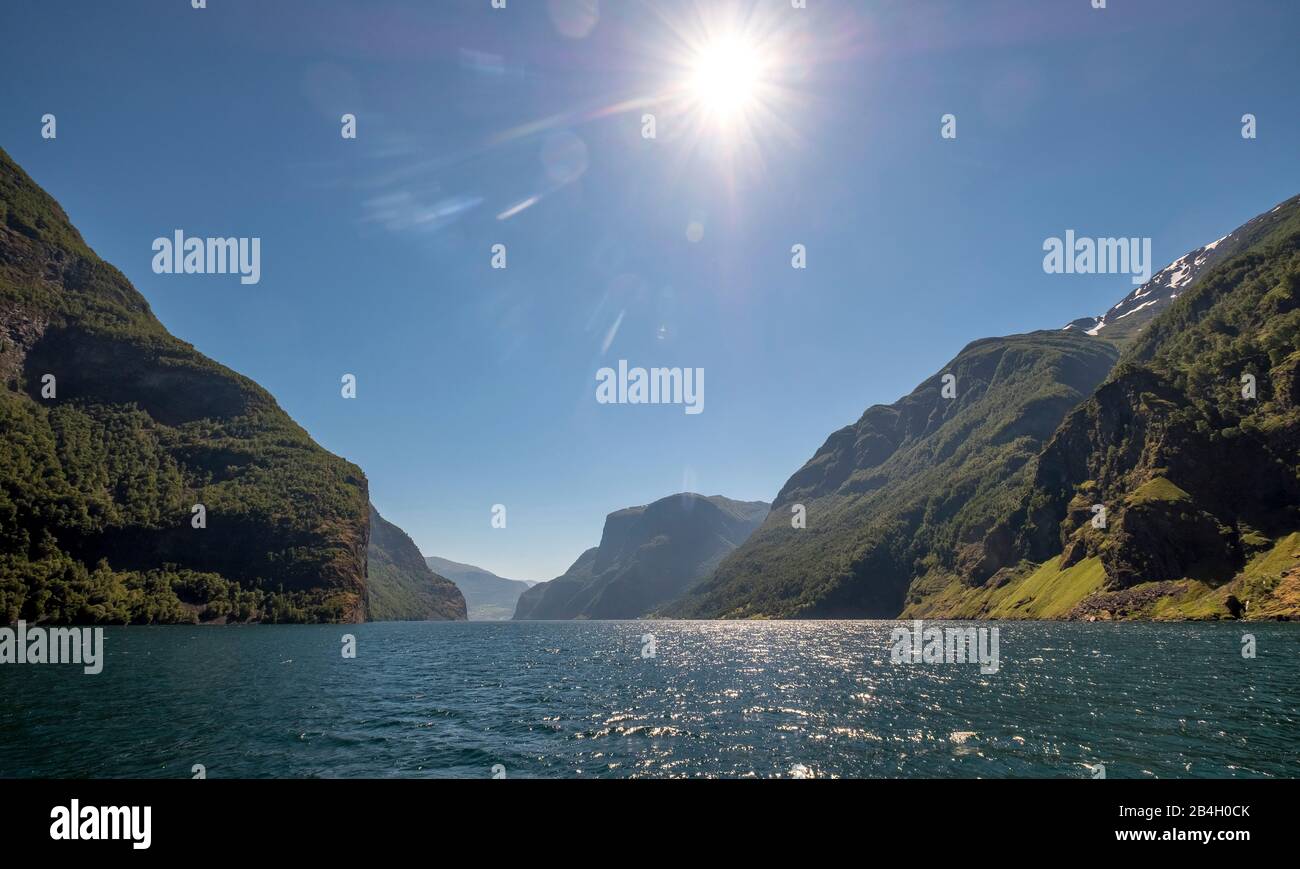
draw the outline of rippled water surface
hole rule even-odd
[[[104,673],[88,677],[76,666],[0,665],[0,776],[190,777],[193,764],[204,764],[209,777],[489,777],[498,763],[509,777],[789,776],[795,768],[817,776],[1090,777],[1090,764],[1105,763],[1107,777],[1296,776],[1300,771],[1300,625],[1000,623],[1000,671],[990,676],[964,665],[895,665],[890,662],[890,622],[377,624],[343,627],[108,628]],[[348,661],[339,654],[344,633],[356,634],[359,657]],[[1242,658],[1242,635],[1255,634],[1259,656]],[[654,634],[655,657],[642,657],[645,634]]]

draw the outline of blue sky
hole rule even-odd
[[[322,445],[364,467],[378,509],[410,533],[422,550],[523,579],[551,579],[597,540],[606,513],[684,490],[767,501],[828,436],[872,404],[894,402],[976,338],[1051,327],[1104,310],[1133,289],[1127,276],[1045,275],[1042,241],[1063,234],[1152,237],[1156,269],[1298,192],[1300,4],[1257,0],[1112,1],[1099,11],[1087,0],[904,2],[813,0],[801,11],[780,0],[742,4],[769,35],[763,93],[742,126],[628,105],[681,87],[701,39],[695,0],[640,2],[569,0],[395,2],[211,0],[203,11],[182,0],[102,3],[8,0],[0,13],[0,144],[62,203],[91,245],[131,279],[173,334],[264,385]],[[262,283],[246,287],[230,276],[157,276],[150,270],[152,240],[180,228],[191,234],[261,237]],[[596,404],[595,371],[618,362],[706,369],[705,410]],[[641,138],[642,111],[657,112],[659,138]],[[509,269],[490,269],[490,248],[508,245]],[[357,140],[340,138],[342,113],[358,116]],[[939,138],[942,114],[957,115],[957,140]],[[358,399],[340,398],[342,374],[358,376]],[[808,246],[808,269],[789,267],[794,243]],[[40,138],[40,117],[56,114],[58,139]],[[1258,139],[1242,139],[1240,117],[1257,115]],[[492,504],[507,506],[507,528],[490,527]],[[535,196],[538,201],[504,220],[498,216]]]

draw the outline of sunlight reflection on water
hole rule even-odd
[[[1001,670],[981,675],[978,666],[890,664],[890,622],[582,622],[230,627],[108,628],[104,674],[93,677],[51,666],[0,666],[0,776],[188,776],[192,764],[204,763],[210,777],[489,776],[497,763],[512,777],[720,777],[1003,776],[1090,777],[1090,764],[1105,762],[1108,776],[1294,776],[1300,736],[1300,666],[1295,625],[1251,624],[1261,652],[1255,661],[1240,658],[1241,625],[1001,623]],[[358,658],[342,660],[338,642],[345,631],[358,637]],[[655,634],[655,657],[641,656],[646,633]]]

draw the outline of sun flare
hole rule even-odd
[[[726,120],[742,115],[754,106],[760,95],[764,64],[759,49],[738,35],[729,35],[702,46],[692,66],[689,89],[693,97],[711,116]]]
[[[655,109],[642,115],[642,121],[667,139],[685,160],[706,159],[734,182],[740,173],[763,172],[768,157],[802,144],[795,122],[802,120],[803,96],[809,77],[806,33],[774,4],[758,5],[749,0],[683,0],[683,8],[672,14],[660,10],[662,29],[650,28],[645,37],[646,69],[655,89],[634,106]]]

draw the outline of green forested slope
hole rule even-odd
[[[1046,447],[1019,505],[984,541],[985,558],[963,578],[971,589],[989,591],[1017,581],[1026,570],[1059,557],[1060,570],[1093,559],[1102,572],[1101,585],[1069,613],[1077,616],[1228,617],[1257,614],[1300,616],[1291,597],[1300,562],[1287,562],[1300,522],[1300,198],[1292,199],[1253,221],[1247,243],[1208,272],[1135,339],[1106,383],[1070,414]],[[914,590],[912,611],[935,610],[931,587]],[[1093,505],[1106,507],[1106,528],[1092,527]],[[963,595],[967,603],[987,595]]]
[[[363,619],[368,525],[367,482],[359,468],[321,449],[257,384],[219,365],[168,333],[124,276],[89,250],[58,204],[0,150],[0,619],[61,622],[138,622],[243,619],[287,621],[349,621]],[[192,528],[192,506],[205,506],[207,528]],[[41,395],[45,375],[56,377],[54,398]]]
[[[668,609],[669,614],[691,617],[891,617],[899,614],[912,579],[932,573],[954,574],[979,555],[977,543],[1012,509],[1042,447],[1063,417],[1107,375],[1118,353],[1110,344],[1079,333],[1052,331],[974,341],[951,362],[895,405],[870,407],[858,422],[832,435],[814,457],[784,485],[764,525],[690,595]],[[806,508],[806,528],[792,527],[794,506]],[[955,377],[955,398],[943,397],[944,375]]]

